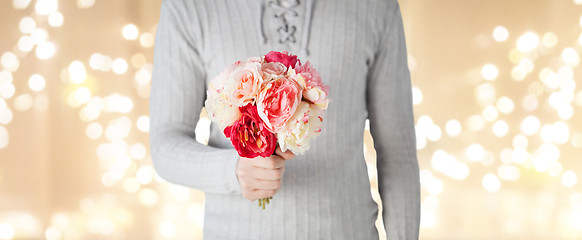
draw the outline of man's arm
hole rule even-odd
[[[182,1],[165,0],[162,4],[161,14],[156,36],[153,76],[150,100],[150,114],[151,118],[150,135],[150,148],[155,169],[160,176],[169,182],[194,188],[207,192],[222,193],[240,193],[240,189],[235,172],[235,168],[239,157],[235,149],[221,149],[203,145],[195,140],[195,128],[200,112],[205,100],[205,72],[202,60],[199,53],[200,45],[200,31],[192,2]]]
[[[377,162],[379,189],[383,205],[383,218],[388,239],[418,239],[420,218],[420,193],[419,170],[416,154],[416,147],[410,76],[407,64],[407,54],[401,13],[397,1],[391,1],[384,31],[368,77],[367,95],[370,129],[377,154]]]

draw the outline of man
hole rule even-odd
[[[371,196],[367,170],[362,151],[364,123],[368,118],[377,156],[379,188],[383,204],[383,215],[388,239],[417,239],[420,214],[420,197],[410,79],[400,10],[396,0],[376,0],[360,1],[338,0],[319,1],[207,0],[167,0],[163,2],[156,40],[152,89],[150,100],[151,127],[150,144],[155,169],[161,177],[171,182],[201,190],[206,193],[204,235],[208,239],[379,239],[375,224],[378,208]],[[324,83],[330,86],[329,98],[333,100],[328,107],[321,135],[313,141],[305,155],[296,156],[279,150],[271,158],[241,159],[217,126],[212,125],[208,147],[195,141],[194,130],[206,96],[207,83],[228,64],[254,56],[261,56],[270,51],[287,51],[311,62],[320,73]],[[265,210],[259,210],[257,201],[249,201],[271,196],[272,200]]]

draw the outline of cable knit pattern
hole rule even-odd
[[[150,132],[150,145],[154,166],[160,176],[170,182],[201,190],[206,192],[204,234],[205,239],[379,239],[375,223],[379,208],[372,198],[362,147],[365,120],[369,118],[377,156],[379,188],[383,203],[383,213],[388,239],[417,239],[420,214],[420,188],[416,154],[410,78],[400,9],[396,0],[322,0],[302,1],[291,9],[298,14],[289,18],[289,26],[295,26],[294,41],[278,32],[282,20],[274,16],[282,10],[267,6],[272,1],[253,0],[165,0],[162,5],[155,46],[153,79],[150,100],[151,127]],[[312,141],[310,151],[287,162],[282,187],[265,210],[260,210],[257,203],[242,198],[235,172],[238,155],[217,127],[212,124],[208,146],[196,143],[194,130],[204,103],[208,82],[229,64],[253,56],[261,56],[270,51],[287,51],[311,62],[320,73],[324,83],[330,86],[329,98],[333,99],[326,113],[321,136]]]

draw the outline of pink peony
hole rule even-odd
[[[298,105],[301,101],[302,93],[302,89],[295,80],[284,77],[272,81],[265,84],[259,95],[256,103],[259,116],[265,122],[267,126],[272,132],[276,132],[280,130],[294,113]]]
[[[306,63],[300,66],[296,69],[296,73],[300,75],[304,78],[306,85],[306,89],[311,89],[317,87],[321,88],[325,93],[326,95],[329,94],[329,86],[323,84],[321,78],[319,74],[309,61],[306,62]]]
[[[229,99],[233,105],[240,107],[249,104],[253,104],[259,91],[261,85],[263,81],[262,77],[260,73],[261,68],[261,64],[258,62],[252,61],[248,61],[241,64],[236,67],[225,82],[225,90],[230,94]]]
[[[295,67],[297,63],[301,64],[296,55],[291,55],[287,52],[286,51],[280,52],[271,51],[265,55],[265,61],[268,62],[279,62],[286,66],[286,67],[290,67],[295,68]]]
[[[286,74],[287,68],[286,66],[279,62],[264,62],[266,63],[262,63],[261,68],[262,74],[263,72],[263,77],[264,81],[268,81],[280,78]]]
[[[277,140],[276,135],[268,130],[258,115],[256,106],[247,105],[243,107],[240,107],[241,117],[232,125],[225,128],[224,131],[225,136],[230,139],[239,156],[249,158],[254,158],[258,156],[265,157],[271,156],[274,152],[277,145]]]

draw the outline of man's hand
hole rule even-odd
[[[251,158],[240,157],[237,163],[236,169],[236,173],[241,189],[243,197],[253,201],[259,199],[268,198],[272,196],[280,189],[283,175],[285,170],[284,162],[287,160],[291,159],[296,156],[289,150],[282,152],[278,145],[274,154],[266,158],[261,157]]]

